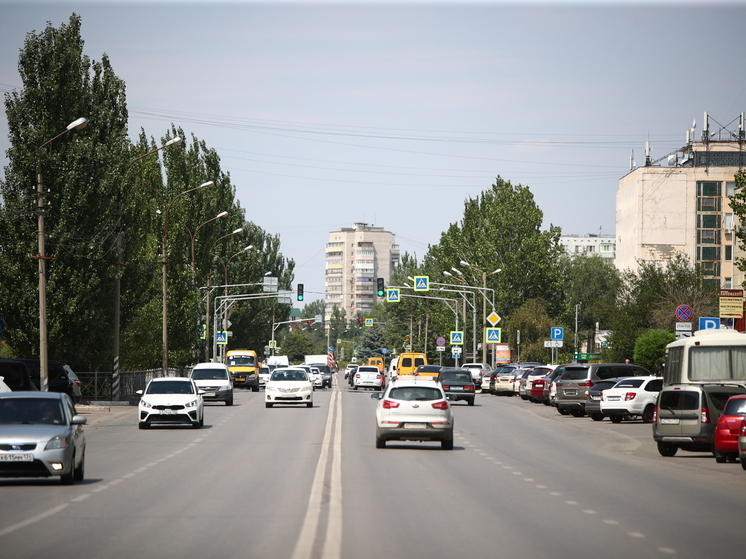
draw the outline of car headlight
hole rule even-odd
[[[275,387],[268,385],[266,387],[266,392],[276,392],[277,390]]]
[[[217,388],[217,391],[220,392],[230,391],[231,389],[231,387],[227,385],[222,385]]]
[[[149,402],[145,400],[141,400],[139,404],[146,408],[152,408],[152,404]]]
[[[196,399],[186,403],[185,406],[187,408],[192,408],[197,406],[198,402],[198,400]]]
[[[68,446],[68,442],[67,437],[58,435],[54,437],[49,441],[45,447],[45,450],[53,450],[66,448]]]

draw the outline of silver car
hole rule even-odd
[[[0,477],[48,477],[59,476],[62,484],[68,485],[84,479],[84,471],[86,443],[83,428],[87,420],[85,416],[77,414],[73,402],[67,394],[55,392],[0,392]]]

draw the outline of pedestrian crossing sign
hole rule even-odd
[[[388,302],[400,302],[401,298],[400,294],[400,290],[397,288],[387,288],[386,293],[387,291],[386,300]]]
[[[485,328],[485,343],[501,343],[501,328]]]
[[[463,331],[451,331],[450,334],[450,341],[451,345],[463,345],[463,340],[464,336],[463,335]]]
[[[219,331],[215,333],[216,339],[216,344],[220,344],[224,345],[227,344],[227,338],[228,336],[227,331]]]
[[[429,291],[429,276],[414,276],[414,291]]]

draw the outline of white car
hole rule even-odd
[[[482,378],[485,374],[491,371],[491,369],[489,365],[485,363],[464,363],[461,367],[462,369],[466,369],[470,371],[476,387],[481,389]]]
[[[259,383],[260,387],[264,387],[269,379],[271,375],[271,368],[265,365],[260,367],[258,374],[259,378]]]
[[[4,382],[4,377],[0,376],[0,393],[5,392],[11,392],[11,390],[9,386]]]
[[[403,380],[392,382],[383,393],[377,392],[370,396],[379,401],[376,410],[376,448],[385,448],[388,441],[394,440],[417,441],[440,441],[442,449],[453,450],[454,417],[450,405],[440,384],[430,381]]]
[[[215,363],[209,362],[195,365],[191,373],[191,377],[194,381],[198,388],[204,391],[203,397],[204,401],[211,401],[224,402],[228,406],[233,405],[233,384],[231,378],[231,374],[227,366],[221,363]]]
[[[603,415],[609,417],[612,422],[618,423],[625,419],[634,416],[640,416],[644,423],[652,423],[654,410],[658,396],[663,384],[663,378],[650,376],[623,378],[612,387],[605,390],[601,393],[600,410]]]
[[[306,364],[302,364],[295,367],[300,368],[307,372],[309,381],[311,382],[314,389],[322,387],[323,383],[321,372],[316,368]]]
[[[353,386],[353,390],[358,390],[358,388],[373,388],[376,390],[380,391],[384,384],[383,374],[380,371],[377,366],[359,366],[354,374],[352,386]]]
[[[191,378],[177,377],[159,377],[151,380],[144,391],[139,389],[136,393],[142,396],[138,406],[138,427],[143,430],[154,424],[191,424],[193,428],[198,429],[204,425],[204,410],[203,393]]]
[[[265,407],[271,408],[276,404],[303,404],[310,408],[313,407],[313,394],[314,388],[306,370],[302,368],[278,368],[273,371],[265,386]]]

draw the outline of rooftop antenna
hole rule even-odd
[[[704,115],[703,122],[702,141],[706,143],[709,139],[709,127],[708,114],[705,110]]]
[[[740,115],[739,122],[739,128],[738,137],[739,141],[744,141],[746,138],[746,133],[744,125],[745,125],[744,118],[744,113],[743,111]]]
[[[634,150],[633,149],[630,158],[630,171],[634,170],[635,166],[634,154]]]
[[[651,152],[649,138],[647,141],[646,139],[645,150],[645,166],[651,166]]]

